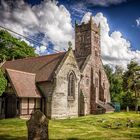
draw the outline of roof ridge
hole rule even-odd
[[[35,57],[36,56],[32,57],[23,58],[10,61],[12,60],[10,60],[5,62],[5,63],[8,62],[20,61],[25,60],[33,59],[37,59],[45,57],[50,56],[61,54],[67,53],[65,52],[60,52],[58,53],[51,54],[47,55],[37,56]]]
[[[35,73],[31,73],[22,71],[11,69],[6,68],[7,71],[10,71],[8,70],[17,72],[22,73],[25,74],[23,73],[27,74],[32,75],[37,75]]]

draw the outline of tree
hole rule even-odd
[[[140,89],[140,67],[137,62],[133,61],[131,61],[130,64],[128,64],[127,68],[129,69],[124,73],[123,78],[124,83],[123,81],[124,90],[125,92],[130,94],[131,92],[131,98],[133,98],[133,102],[135,103],[135,106],[138,106],[138,103],[140,99],[140,93],[139,95]]]
[[[110,87],[111,101],[113,102],[117,102],[121,103],[122,108],[126,108],[131,107],[132,109],[135,105],[136,109],[140,103],[140,66],[135,61],[131,61],[130,64],[128,64],[127,68],[129,69],[124,72],[122,71],[124,71],[120,66],[116,66],[113,72],[110,66],[106,65],[104,67],[110,83]]]
[[[121,97],[123,93],[123,88],[122,83],[123,85],[122,73],[123,75],[123,70],[120,66],[116,66],[115,69],[114,73],[113,70],[109,65],[105,65],[104,67],[109,81],[110,83],[110,87],[111,101],[114,102],[120,102],[120,103],[122,102]]]
[[[18,39],[12,36],[9,32],[2,30],[0,30],[0,63],[1,63],[7,60],[17,59],[29,57],[38,56],[35,53],[34,48],[28,45],[25,42]],[[4,75],[0,69],[0,95],[4,92],[7,84],[7,82],[4,76]]]
[[[35,53],[34,48],[28,45],[25,42],[18,39],[12,36],[9,32],[2,30],[0,30],[0,62],[2,62],[6,60],[18,59],[23,58],[37,56]]]
[[[70,41],[69,40],[68,45],[71,49],[72,45],[72,42]]]
[[[122,103],[121,104],[122,108],[127,110],[128,109],[129,111],[129,108],[133,108],[134,104],[133,95],[131,91],[129,90],[125,92],[124,91],[121,97],[122,99]]]
[[[104,65],[104,68],[108,78],[109,82],[111,83],[112,76],[113,72],[113,69],[108,65]]]
[[[7,80],[5,78],[3,73],[1,69],[0,70],[0,97],[5,90],[7,85]]]
[[[123,72],[123,68],[117,65],[115,68],[115,72],[113,73],[112,84],[113,82],[112,91],[112,99],[114,102],[118,102],[122,104],[122,100],[123,90],[123,77],[122,79]]]
[[[124,74],[123,79],[124,77],[124,90],[128,91],[129,90],[134,93],[135,98],[136,97],[139,97],[139,93],[138,92],[140,89],[140,66],[135,61],[131,61],[130,64],[129,63],[127,67],[128,69]]]
[[[124,69],[120,66],[118,65],[116,65],[115,70],[115,75],[117,75],[121,77],[122,77]]]

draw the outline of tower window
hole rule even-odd
[[[85,43],[85,35],[82,35],[82,43]]]
[[[95,86],[98,87],[98,78],[95,78]]]
[[[74,98],[75,94],[75,75],[72,71],[69,75],[68,80],[68,97],[70,97]]]
[[[87,77],[86,82],[87,87],[89,84],[89,79]]]

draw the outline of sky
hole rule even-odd
[[[36,40],[45,45],[40,45],[23,38],[22,39],[35,48],[37,53],[41,55],[53,53],[52,48],[60,51],[64,51],[68,49],[68,42],[71,41],[74,49],[74,24],[76,20],[79,24],[83,22],[87,23],[91,15],[93,20],[97,24],[101,23],[101,45],[102,59],[104,64],[108,64],[113,67],[116,65],[120,65],[125,69],[129,61],[133,59],[140,63],[140,0],[56,0],[18,0],[0,0],[0,25],[19,33],[23,35],[27,36]]]

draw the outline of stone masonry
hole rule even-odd
[[[49,139],[48,124],[48,120],[44,114],[40,111],[36,111],[35,113],[34,111],[34,115],[33,113],[31,117],[27,122],[28,134],[28,140],[47,140]]]
[[[97,26],[91,18],[88,23],[84,23],[80,24],[75,23],[75,50],[70,49],[66,52],[62,52],[54,54],[32,58],[29,58],[21,60],[16,60],[4,63],[3,68],[6,72],[8,78],[11,83],[11,88],[15,89],[13,95],[14,93],[17,99],[18,99],[17,95],[21,98],[26,98],[25,107],[23,108],[21,107],[23,99],[18,101],[18,106],[15,102],[15,110],[19,109],[19,114],[14,115],[21,116],[30,115],[29,108],[31,106],[33,110],[39,109],[49,118],[55,119],[77,117],[82,115],[95,114],[101,113],[110,112],[114,111],[113,107],[109,104],[110,102],[109,84],[102,62],[101,58],[100,29],[100,24]],[[22,114],[22,110],[25,110],[26,107],[27,113]],[[25,85],[25,82],[28,77],[28,84]],[[35,108],[32,107],[34,101]],[[19,74],[23,77],[18,78]],[[29,97],[32,97],[31,102]],[[32,91],[28,89],[32,89],[33,92],[29,92]]]

